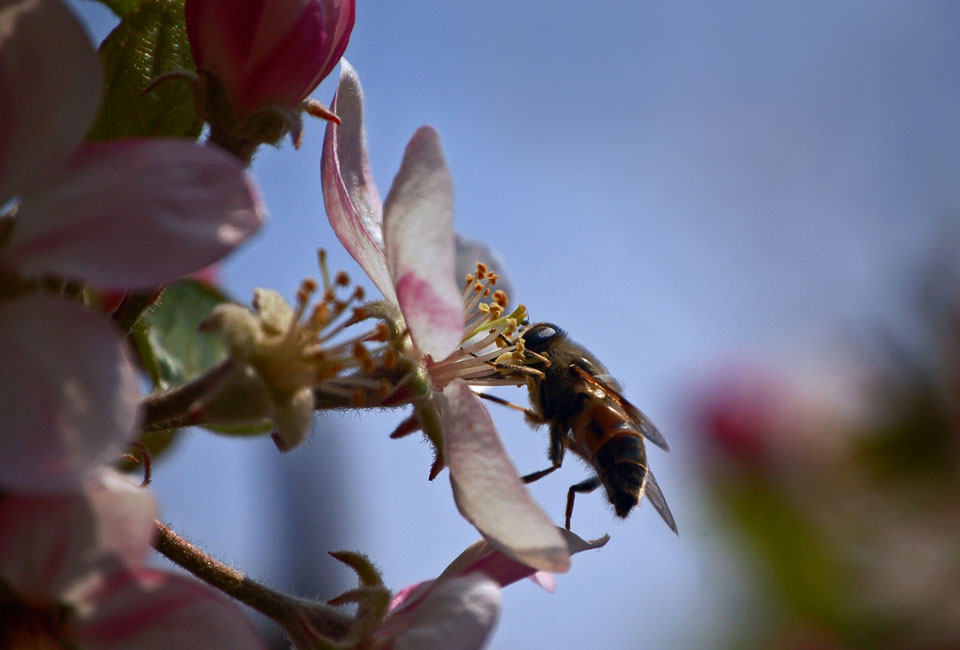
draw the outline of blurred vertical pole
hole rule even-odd
[[[268,576],[283,592],[324,601],[346,591],[349,573],[326,554],[341,547],[344,535],[339,531],[349,523],[347,511],[353,507],[343,479],[350,466],[342,441],[325,421],[323,427],[315,423],[308,442],[269,465],[271,474],[265,478],[273,484],[271,489],[276,491],[276,547],[268,567]],[[289,642],[275,628],[271,632],[271,646],[280,650],[289,648]]]

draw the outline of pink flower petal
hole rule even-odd
[[[388,273],[384,256],[382,227],[383,209],[369,166],[363,118],[363,93],[357,74],[347,61],[343,59],[338,89],[330,108],[339,115],[342,123],[328,122],[324,139],[321,166],[322,187],[326,211],[333,230],[346,249],[360,265],[388,301],[396,302],[396,295]]]
[[[102,76],[100,62],[80,24],[62,3],[54,0],[13,0],[0,6],[0,207],[28,183],[61,164],[82,141],[94,118],[100,101]]]
[[[149,569],[141,569],[117,572],[104,582],[90,584],[91,588],[75,595],[78,618],[74,634],[80,646],[105,650],[167,650],[171,648],[248,650],[265,649],[266,645],[241,610],[211,589],[192,579]]]
[[[80,492],[65,495],[36,497],[13,494],[0,501],[0,577],[23,598],[44,601],[58,600],[72,584],[94,571],[97,565],[108,558],[129,565],[139,563],[148,553],[153,536],[156,508],[152,495],[148,490],[135,486],[115,472],[104,469],[85,481]]]
[[[2,255],[5,261],[26,273],[54,273],[111,288],[151,288],[219,260],[259,228],[263,210],[256,188],[231,156],[214,148],[198,146],[184,139],[150,140],[145,139],[88,144],[81,148],[58,172],[24,194],[11,240]]]
[[[543,581],[552,581],[553,574],[536,570],[498,551],[487,540],[481,540],[469,547],[449,565],[439,577],[440,580],[455,576],[481,572],[496,580],[501,586],[505,587],[527,577],[539,577],[537,581],[543,586]],[[609,539],[608,534],[596,540],[588,541],[565,529],[556,528],[566,542],[568,551],[571,556],[582,551],[596,549],[605,545]]]
[[[294,108],[333,69],[346,47],[355,17],[354,0],[248,0],[240,5],[234,0],[190,0],[185,7],[187,31],[197,66],[215,73],[239,107],[248,110],[271,104]]]
[[[473,575],[442,582],[415,608],[401,616],[405,629],[397,634],[387,647],[393,650],[470,650],[483,648],[497,621],[501,602],[500,588],[497,583],[482,575]]]
[[[0,484],[5,488],[32,492],[60,490],[74,485],[95,466],[116,459],[135,432],[139,396],[136,373],[123,342],[107,322],[95,313],[67,300],[34,295],[18,299],[0,301],[0,356],[6,368],[0,383]]]
[[[421,353],[431,355],[437,362],[452,353],[460,343],[463,333],[463,305],[455,274],[455,249],[453,231],[453,195],[452,180],[444,156],[437,131],[431,127],[420,127],[408,144],[400,167],[384,205],[384,237],[387,265],[397,293],[398,302],[414,342]]]
[[[438,398],[444,435],[444,451],[456,503],[461,514],[476,527],[492,546],[532,569],[565,572],[569,569],[570,559],[567,544],[549,518],[532,499],[503,448],[488,412],[467,384],[459,379],[449,384]]]

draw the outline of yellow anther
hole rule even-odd
[[[353,297],[355,300],[362,301],[365,296],[365,292],[363,288],[359,286],[357,286],[354,291]]]
[[[487,272],[487,266],[481,262],[477,262],[477,272],[476,272],[478,279],[482,279],[486,276]]]
[[[479,281],[474,283],[473,290],[476,293],[481,293],[484,289],[485,288],[483,284]]]
[[[480,303],[478,304],[477,309],[482,313],[489,313],[490,309],[490,305],[486,303]]]
[[[338,271],[335,277],[334,281],[336,285],[341,286],[348,286],[350,283],[349,277],[347,273],[343,271]]]
[[[493,292],[493,299],[496,303],[502,307],[506,307],[508,301],[507,294],[502,290],[499,289]]]

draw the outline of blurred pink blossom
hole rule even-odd
[[[52,276],[117,289],[150,289],[176,277],[202,269],[227,254],[260,227],[263,212],[257,190],[230,155],[183,140],[135,140],[82,144],[83,138],[94,117],[102,90],[100,63],[79,23],[58,0],[15,0],[0,6],[0,207],[16,199],[16,207],[3,225],[11,228],[0,246],[0,282],[7,296],[0,301],[0,354],[8,369],[0,383],[0,486],[21,490],[58,490],[74,485],[91,468],[117,455],[136,430],[137,400],[136,373],[120,337],[93,312],[70,300],[36,294],[35,280]]]
[[[9,495],[0,501],[0,580],[6,589],[0,611],[0,647],[18,649],[77,647],[108,650],[125,648],[158,649],[173,647],[254,649],[265,647],[242,612],[215,592],[191,579],[143,567],[141,563],[150,549],[157,509],[150,493],[107,469],[89,475],[76,493],[53,496]]]

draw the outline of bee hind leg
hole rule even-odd
[[[551,427],[550,446],[549,455],[552,465],[545,469],[530,473],[521,477],[522,481],[527,484],[534,482],[546,476],[562,466],[564,452],[563,441],[564,429],[556,425]]]
[[[590,493],[597,489],[601,483],[599,477],[595,476],[574,485],[569,488],[568,493],[565,518],[565,529],[571,530],[571,521],[575,497],[576,493]]]

